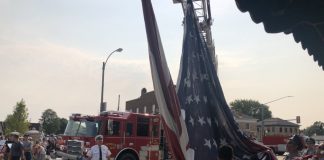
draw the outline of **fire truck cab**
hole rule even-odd
[[[65,141],[65,145],[62,151],[57,151],[56,154],[64,159],[78,159],[81,157],[85,156],[85,154],[95,143],[94,137],[99,134],[103,135],[104,139],[104,143],[110,150],[112,152],[111,159],[120,160],[156,160],[161,159],[163,150],[160,142],[161,134],[161,117],[157,115],[142,114],[125,112],[107,111],[109,112],[103,112],[98,116],[85,116],[78,114],[72,114],[68,122],[64,135],[62,136]]]

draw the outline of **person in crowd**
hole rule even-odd
[[[302,156],[306,157],[305,156],[315,155],[316,153],[315,139],[311,138],[307,138],[305,142],[306,142],[305,145],[306,145],[306,149],[303,150]]]
[[[52,159],[50,157],[51,153],[55,151],[55,145],[56,147],[55,142],[55,141],[54,137],[50,137],[47,141],[46,152],[46,159]]]
[[[301,159],[301,155],[300,152],[303,148],[304,150],[304,141],[302,137],[298,135],[295,135],[291,138],[290,138],[286,146],[286,149],[288,153],[284,159],[285,160],[292,160]]]
[[[218,150],[218,152],[219,160],[233,160],[233,148],[231,146],[227,145],[225,145],[221,146]]]
[[[22,144],[19,140],[19,136],[15,134],[16,135],[12,135],[13,139],[13,141],[12,145],[10,149],[10,154],[11,160],[20,160],[20,158],[25,159],[24,154],[24,152]]]
[[[3,150],[4,156],[4,160],[8,160],[10,156],[10,149],[13,143],[14,143],[13,140],[12,135],[6,137],[7,140],[6,141],[3,149],[5,150]]]
[[[111,152],[107,146],[103,144],[103,137],[102,135],[98,135],[95,137],[96,145],[92,146],[90,150],[88,151],[87,155],[89,159],[94,160],[108,160],[111,154]]]
[[[45,160],[46,154],[45,148],[41,145],[39,141],[36,141],[34,146],[33,147],[33,152],[32,150],[33,154],[33,159],[36,160]]]
[[[31,160],[32,158],[32,152],[31,154],[32,148],[32,143],[29,139],[28,140],[29,136],[28,134],[25,134],[23,138],[22,144],[24,151],[24,155],[26,160]]]
[[[62,148],[63,145],[64,147],[64,141],[62,137],[60,136],[57,137],[56,145],[56,149],[61,150]]]
[[[0,136],[0,160],[2,160],[4,157],[5,147],[5,143],[6,141],[3,136]]]

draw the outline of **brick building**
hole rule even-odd
[[[154,91],[147,92],[147,91],[144,87],[141,91],[141,93],[140,97],[132,100],[126,101],[126,111],[138,113],[144,113],[155,114],[159,113],[159,110],[155,96]]]

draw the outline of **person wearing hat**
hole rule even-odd
[[[290,138],[286,146],[286,151],[287,149],[288,155],[283,159],[286,160],[290,160],[301,159],[300,151],[304,148],[304,141],[302,137],[298,135],[295,135],[291,138]]]
[[[23,146],[22,145],[20,141],[19,140],[19,136],[17,135],[12,135],[13,139],[13,143],[10,150],[10,154],[11,160],[20,160],[20,158],[25,159],[24,154]]]
[[[103,137],[102,135],[98,135],[95,137],[96,145],[92,146],[90,150],[88,151],[87,156],[90,158],[88,159],[95,160],[108,160],[111,154],[110,150],[109,149],[106,145],[103,144]]]
[[[303,156],[314,155],[316,154],[316,152],[315,139],[309,137],[309,138],[306,139],[306,144],[305,144],[307,148],[303,150]]]
[[[31,160],[32,158],[32,152],[31,154],[32,148],[32,143],[29,139],[28,140],[29,136],[28,134],[25,134],[23,138],[22,144],[24,151],[25,159],[27,160]]]

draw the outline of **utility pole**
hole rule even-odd
[[[106,104],[107,103],[103,102],[104,86],[104,83],[105,69],[107,62],[111,55],[115,52],[121,52],[124,50],[121,48],[119,48],[110,53],[106,60],[106,61],[103,62],[102,69],[102,81],[101,90],[101,94],[100,109],[100,113],[104,111],[106,111]]]

